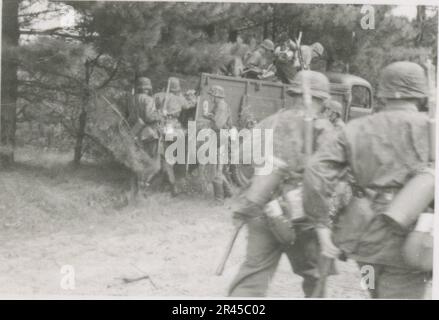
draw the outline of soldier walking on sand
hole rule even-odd
[[[432,259],[409,259],[403,252],[412,229],[418,231],[421,213],[429,210],[428,205],[434,198],[434,174],[431,170],[434,166],[431,123],[427,115],[419,111],[425,107],[428,94],[427,80],[424,70],[420,65],[411,62],[403,61],[392,63],[383,69],[378,89],[378,97],[384,100],[385,106],[377,113],[351,121],[314,154],[306,168],[304,178],[304,206],[306,213],[317,229],[323,255],[335,258],[342,252],[362,266],[367,266],[373,274],[369,287],[372,298],[403,299],[423,299],[432,266]],[[331,195],[335,192],[339,181],[349,174],[352,178],[349,187],[352,191],[353,197],[343,209],[334,212],[331,208]],[[415,267],[412,261],[427,263],[423,268]],[[430,222],[423,226],[432,228],[432,218]],[[423,250],[416,250],[416,254],[421,257]],[[407,191],[406,186],[414,190]]]

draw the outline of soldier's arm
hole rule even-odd
[[[318,227],[331,227],[330,213],[332,206],[332,201],[336,188],[348,165],[347,160],[347,144],[344,130],[342,130],[325,142],[325,143],[310,159],[305,169],[303,184],[303,203],[306,214],[311,218]]]
[[[226,126],[229,114],[228,113],[228,109],[227,105],[223,104],[219,104],[215,112],[215,114],[213,118],[213,121],[214,129],[218,130],[224,128]]]
[[[261,63],[261,57],[257,52],[253,52],[249,57],[246,62],[246,67],[260,67]]]
[[[182,96],[181,99],[181,104],[182,110],[187,110],[192,108],[196,106],[196,100],[194,101],[189,101],[186,97]]]
[[[160,115],[156,108],[155,99],[150,99],[150,100],[146,102],[145,116],[146,118],[145,120],[148,122],[155,122],[160,120]]]

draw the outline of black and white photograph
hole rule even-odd
[[[235,307],[233,299],[439,299],[439,281],[433,275],[434,265],[439,266],[438,240],[433,237],[433,226],[439,224],[434,214],[435,184],[438,23],[438,6],[434,2],[284,1],[270,2],[2,0],[1,5],[0,238],[0,299],[213,299],[230,300],[219,312],[223,314],[264,314],[264,300]],[[205,316],[206,309],[178,305],[167,314]]]

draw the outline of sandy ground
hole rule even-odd
[[[154,194],[134,205],[126,205],[124,196],[128,185],[126,172],[115,166],[87,164],[76,170],[67,164],[69,157],[47,153],[37,157],[27,151],[17,153],[18,164],[11,170],[0,172],[0,296],[7,297],[26,295],[31,298],[54,296],[84,296],[191,297],[221,297],[225,295],[229,284],[244,258],[246,230],[240,234],[223,276],[217,277],[214,273],[232,229],[228,207],[213,206],[208,197],[198,194],[184,195],[174,199],[163,193]],[[332,277],[328,284],[328,296],[336,298],[367,298],[367,294],[360,287],[359,271],[354,263],[338,263],[340,275]],[[302,298],[303,294],[300,288],[301,278],[292,273],[286,258],[282,258],[281,263],[269,289],[269,297]],[[71,290],[62,289],[61,283],[64,275],[60,272],[65,264],[74,267],[75,288]],[[150,278],[125,284],[122,279],[146,276]]]

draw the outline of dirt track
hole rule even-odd
[[[48,154],[38,159],[29,156],[28,151],[17,154],[19,164],[13,170],[1,172],[0,189],[0,296],[30,295],[34,297],[57,295],[172,297],[220,297],[225,295],[228,285],[243,259],[246,233],[242,231],[223,276],[217,277],[214,272],[231,229],[227,207],[214,207],[203,195],[184,195],[175,200],[164,194],[156,194],[134,206],[124,206],[124,195],[127,185],[126,173],[114,167],[86,165],[76,171],[65,164],[68,158]],[[361,290],[358,271],[354,263],[343,263],[339,265],[340,274],[329,280],[328,296],[340,298],[366,298],[366,293]],[[271,297],[301,298],[300,277],[293,275],[287,261],[283,258],[269,291]],[[65,290],[60,287],[62,265],[72,265],[75,271],[75,290]],[[151,278],[125,284],[121,278],[134,278],[146,275]]]

